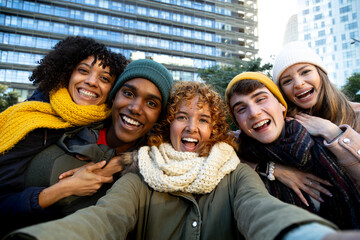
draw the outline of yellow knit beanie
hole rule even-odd
[[[238,82],[244,80],[256,80],[262,83],[266,86],[285,108],[284,117],[286,116],[287,108],[287,104],[280,91],[276,84],[268,77],[264,74],[257,72],[244,72],[240,74],[239,74],[232,79],[228,85],[226,89],[225,95],[227,104],[229,105],[229,101],[230,101],[229,97],[231,88]]]

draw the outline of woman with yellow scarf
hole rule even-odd
[[[10,204],[13,208],[32,211],[31,209],[42,208],[39,204],[44,196],[39,195],[40,189],[36,188],[23,190],[24,182],[24,173],[30,160],[43,149],[57,142],[64,132],[71,129],[103,121],[111,115],[110,104],[108,97],[111,90],[119,76],[124,70],[128,63],[127,59],[120,54],[111,52],[105,45],[86,37],[68,37],[60,42],[41,60],[29,79],[38,87],[28,101],[10,107],[0,114],[0,211],[5,211],[2,205]],[[72,187],[80,194],[85,195],[94,188],[94,181],[83,180]],[[110,181],[110,178],[99,178],[95,180],[102,183]],[[69,191],[69,189],[60,189],[55,193],[60,195],[62,191]],[[22,200],[27,199],[26,205]],[[17,197],[11,198],[16,193]]]

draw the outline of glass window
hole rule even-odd
[[[146,15],[147,9],[144,7],[137,7],[137,14],[144,15]]]
[[[163,19],[170,20],[170,13],[166,11],[160,11],[160,17]]]
[[[85,4],[90,5],[95,5],[95,0],[85,0]]]
[[[103,1],[99,1],[99,7],[105,8],[109,8],[109,1],[105,0],[101,0]]]
[[[97,14],[98,22],[104,24],[108,24],[108,16],[99,14],[98,16]]]
[[[181,15],[179,14],[173,13],[172,16],[172,20],[177,22],[181,22]]]
[[[158,17],[158,10],[152,9],[150,9],[149,12],[149,16],[154,17]]]
[[[169,26],[167,26],[161,25],[160,28],[160,32],[165,34],[169,34],[170,33],[170,29]]]
[[[46,21],[39,21],[38,24],[38,30],[43,31],[44,31],[48,32],[50,28],[50,23]]]
[[[53,8],[50,7],[52,6],[41,4],[39,6],[39,13],[41,13],[49,15],[53,15]]]
[[[84,13],[84,20],[90,21],[94,21],[95,19],[95,15],[93,13],[85,12]]]
[[[191,22],[191,17],[186,15],[184,15],[183,18],[184,23],[191,24],[192,20]]]
[[[185,29],[183,29],[183,36],[186,37],[190,38],[191,36],[191,30]]]

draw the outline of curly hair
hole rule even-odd
[[[308,114],[326,119],[338,125],[347,124],[357,131],[360,131],[360,124],[355,112],[351,106],[346,96],[331,83],[329,79],[327,74],[319,67],[314,65],[317,70],[321,80],[321,88],[317,102],[312,108],[308,109],[303,109],[298,106],[288,99],[281,87],[280,86],[280,90],[288,104],[288,116],[295,116],[299,112],[304,112]]]
[[[170,142],[170,125],[175,118],[175,114],[178,112],[180,103],[188,103],[197,96],[199,97],[198,107],[201,107],[206,105],[210,108],[212,129],[211,135],[209,141],[199,145],[199,156],[208,156],[209,153],[213,145],[218,142],[225,142],[236,148],[235,138],[231,132],[227,120],[227,112],[225,104],[219,93],[215,92],[211,87],[203,83],[195,82],[179,81],[174,84],[171,92],[166,111],[166,116],[162,118],[158,125],[155,126],[149,137],[148,145],[158,146],[162,143],[166,142]]]
[[[58,89],[62,87],[68,87],[69,81],[72,73],[76,66],[83,60],[93,55],[94,59],[93,64],[98,60],[103,68],[110,67],[110,73],[117,80],[120,74],[122,73],[129,62],[122,54],[117,54],[106,48],[104,44],[96,42],[94,39],[80,36],[72,36],[66,38],[55,45],[53,50],[48,53],[44,58],[38,61],[39,64],[34,70],[29,78],[29,80],[33,82],[44,95],[49,96],[50,91]]]

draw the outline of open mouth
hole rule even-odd
[[[186,147],[191,148],[195,148],[197,145],[199,141],[197,139],[191,138],[182,138],[181,141]]]
[[[263,120],[253,125],[252,128],[256,131],[261,131],[259,130],[263,129],[269,125],[271,121],[268,119],[264,120]]]
[[[78,91],[80,95],[90,98],[96,98],[99,96],[93,92],[88,91],[84,89],[79,89],[79,91]]]
[[[143,124],[135,120],[124,115],[120,115],[122,120],[125,124],[126,125],[132,127],[139,127]]]
[[[309,90],[308,90],[297,95],[296,96],[298,99],[303,100],[307,98],[313,94],[314,90],[314,88],[313,88]]]

